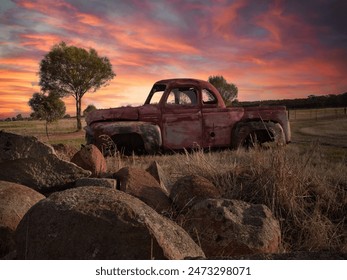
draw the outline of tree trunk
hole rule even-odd
[[[77,98],[79,99],[76,99],[76,113],[77,127],[77,131],[80,131],[82,129],[81,118],[81,98]]]
[[[48,122],[46,119],[46,125],[45,126],[47,139],[50,140],[49,138],[48,129]]]

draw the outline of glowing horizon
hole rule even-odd
[[[116,77],[105,87],[94,93],[88,93],[83,97],[82,108],[93,103],[98,109],[127,105],[138,105],[143,103],[153,83],[157,80],[178,77],[196,78],[206,80],[212,75],[221,75],[239,87],[238,100],[255,100],[303,98],[309,95],[339,94],[347,91],[347,48],[346,19],[344,12],[347,8],[346,1],[283,1],[279,0],[265,1],[238,0],[172,1],[123,1],[33,0],[3,0],[0,9],[0,118],[13,117],[19,114],[26,116],[30,114],[29,100],[35,92],[39,92],[37,73],[41,59],[54,45],[64,41],[68,44],[88,49],[93,47],[100,56],[107,56],[111,61]],[[64,98],[68,114],[75,115],[74,98]]]

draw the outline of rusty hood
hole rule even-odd
[[[85,119],[88,126],[89,125],[94,122],[103,121],[135,121],[139,119],[139,107],[118,107],[120,108],[100,109],[96,110],[89,113],[88,114]]]

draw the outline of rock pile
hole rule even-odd
[[[103,155],[92,146],[88,145],[73,156],[74,163],[59,158],[52,147],[40,142],[35,138],[0,132],[0,181],[0,211],[0,258],[12,251],[6,258],[13,255],[18,259],[170,259],[231,257],[254,254],[277,253],[280,247],[281,235],[279,224],[267,207],[223,198],[213,183],[203,177],[195,175],[185,176],[170,184],[163,170],[155,161],[145,170],[135,168],[125,167],[113,174],[108,174]],[[88,178],[91,175],[99,178]]]
[[[17,258],[22,259],[156,259],[183,259],[187,257],[204,257],[204,254],[200,248],[181,227],[170,220],[160,215],[147,205],[136,198],[121,191],[114,189],[99,187],[91,187],[85,188],[81,187],[53,194],[46,199],[41,201],[31,208],[18,227],[17,234]]]

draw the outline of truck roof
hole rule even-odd
[[[184,84],[201,85],[205,87],[211,88],[211,87],[215,88],[209,82],[202,80],[191,78],[173,78],[171,79],[165,79],[157,81],[155,84],[176,84],[180,85]]]

